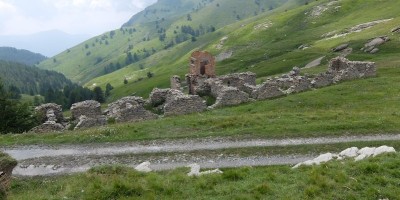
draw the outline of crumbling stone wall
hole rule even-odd
[[[40,122],[43,123],[47,121],[50,121],[63,122],[64,120],[62,109],[62,106],[54,103],[49,103],[47,104],[43,104],[35,108],[35,112],[36,116],[38,116]],[[49,110],[52,110],[55,116],[55,119],[53,120],[48,120],[48,118],[47,114]]]
[[[181,90],[181,80],[179,76],[175,75],[171,77],[170,81],[171,89],[180,90]]]
[[[154,119],[158,118],[158,116],[149,111],[147,111],[144,107],[145,102],[142,97],[128,96],[130,97],[125,97],[117,101],[110,104],[109,104],[108,108],[107,117],[116,119],[117,122],[130,122]]]
[[[200,112],[206,111],[207,107],[206,103],[200,96],[196,95],[178,95],[176,96],[170,97],[164,107],[164,114],[165,116],[178,115],[182,115]]]
[[[80,102],[73,104],[72,103],[71,111],[72,117],[75,119],[79,119],[79,117],[83,115],[87,117],[95,117],[101,115],[102,115],[101,109],[101,105],[99,102],[92,100],[88,100],[86,101]]]
[[[376,66],[374,62],[349,61],[348,59],[341,57],[336,57],[330,61],[328,68],[328,72],[329,72],[335,75],[334,76],[333,81],[336,82],[348,80],[352,80],[360,78],[368,77],[372,77],[376,76]]]
[[[64,123],[64,119],[61,106],[53,103],[48,103],[50,104],[44,104],[35,108],[35,112],[42,124],[30,130],[30,132],[40,133],[57,132],[63,131],[66,127],[62,124]]]
[[[211,106],[211,108],[215,108],[227,106],[238,105],[250,101],[249,96],[250,95],[246,93],[242,91],[241,92],[238,88],[232,87],[223,87],[220,94],[217,96],[215,104]]]
[[[188,85],[189,90],[189,94],[196,94],[196,88],[203,83],[206,79],[215,77],[215,58],[210,53],[206,52],[199,51],[194,51],[189,59],[189,74],[186,75],[186,81]]]
[[[88,101],[79,102],[72,105],[71,109],[71,113],[74,120],[77,120],[77,124],[74,129],[77,130],[75,129],[89,128],[97,126],[103,126],[107,124],[107,120],[105,116],[102,115],[101,109],[101,105],[99,102],[92,100],[86,100]]]
[[[146,104],[150,105],[154,107],[162,105],[165,103],[168,93],[171,90],[169,89],[162,89],[154,88],[152,92],[150,93],[149,98],[146,102]]]

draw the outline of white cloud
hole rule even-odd
[[[37,32],[57,29],[66,32],[74,34],[85,34],[96,35],[113,29],[117,29],[133,15],[157,0],[67,0],[0,0],[0,35],[31,34]]]

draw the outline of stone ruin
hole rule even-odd
[[[180,80],[178,76],[171,77],[171,88],[163,89],[154,88],[146,101],[140,97],[131,96],[125,97],[108,105],[108,109],[103,113],[101,111],[101,106],[99,102],[91,100],[73,104],[71,108],[72,118],[72,124],[76,124],[75,129],[87,128],[106,125],[108,120],[113,119],[117,122],[133,122],[147,120],[156,119],[160,116],[150,111],[157,111],[157,113],[162,113],[166,116],[181,115],[202,112],[208,109],[212,109],[220,107],[236,105],[252,101],[277,98],[283,96],[323,87],[343,81],[376,76],[376,65],[372,62],[368,62],[350,61],[342,57],[336,57],[330,61],[327,71],[313,76],[301,75],[299,67],[295,67],[288,73],[278,77],[270,78],[266,81],[258,85],[256,83],[256,74],[250,72],[230,74],[219,77],[215,76],[214,62],[212,56],[206,52],[196,52],[192,54],[191,61],[190,74],[186,75],[188,82],[189,94],[184,94],[181,90]],[[69,126],[62,115],[61,106],[54,104],[46,104],[35,108],[43,124],[31,130],[34,132],[51,132],[64,130]],[[215,103],[207,107],[206,101],[202,98],[209,96],[215,98]]]
[[[157,119],[158,117],[157,115],[149,111],[144,108],[145,101],[141,97],[129,96],[121,99],[108,105],[108,109],[105,112],[108,118],[113,118],[118,122],[133,122],[153,119]]]
[[[215,76],[215,58],[210,53],[201,51],[196,51],[191,54],[190,61],[190,73],[186,75],[186,80],[189,90],[189,94],[195,95],[196,93],[196,88],[203,83],[203,81],[208,79],[209,78],[214,78]]]
[[[63,131],[65,128],[65,119],[64,119],[61,106],[53,103],[47,103],[49,104],[44,104],[35,108],[35,112],[37,117],[41,124],[41,125],[36,127],[31,130],[32,132],[41,133],[52,132],[56,132]]]

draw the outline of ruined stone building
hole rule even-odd
[[[215,71],[215,58],[210,53],[201,51],[194,51],[189,59],[190,63],[190,70],[189,74],[186,75],[186,79],[188,86],[189,90],[189,94],[196,94],[196,88],[204,81],[209,78],[213,78],[216,76]]]

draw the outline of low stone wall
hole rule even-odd
[[[250,101],[249,96],[250,95],[246,93],[242,91],[241,92],[238,88],[232,87],[223,87],[223,88],[217,98],[215,104],[210,107],[212,108],[216,108],[220,107],[236,105],[248,102]]]
[[[73,118],[75,119],[79,119],[79,117],[84,115],[84,116],[92,118],[96,118],[96,116],[102,115],[101,109],[101,105],[99,102],[92,100],[88,100],[86,101],[85,101],[73,104],[71,108],[71,113]]]
[[[105,116],[101,115],[94,116],[90,117],[84,116],[86,115],[81,115],[79,118],[78,122],[74,129],[74,130],[81,129],[90,128],[94,127],[105,126],[107,123],[107,119]]]
[[[158,117],[157,115],[152,113],[144,108],[145,101],[140,97],[131,96],[129,97],[125,97],[117,101],[110,104],[109,103],[108,112],[106,112],[108,118],[113,118],[118,122],[130,122],[146,120],[153,119],[157,119]]]
[[[188,95],[180,94],[176,95],[176,92],[174,96],[174,94],[169,94],[169,97],[164,107],[164,114],[165,116],[178,115],[183,115],[193,113],[206,111],[207,107],[206,103],[200,96],[196,95]]]

